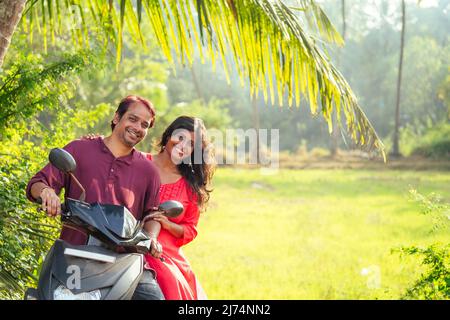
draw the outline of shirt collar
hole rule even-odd
[[[118,161],[122,162],[128,165],[129,165],[133,162],[132,161],[136,154],[134,146],[130,154],[118,158],[114,158]],[[107,153],[114,157],[114,156],[104,142],[102,137],[98,137],[99,141],[100,147],[102,151],[103,152]]]

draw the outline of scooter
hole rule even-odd
[[[138,222],[125,206],[95,203],[91,204],[85,202],[85,190],[73,173],[76,167],[76,163],[72,155],[63,149],[56,148],[51,150],[49,157],[50,162],[57,168],[69,176],[81,188],[82,193],[79,199],[66,198],[61,207],[61,220],[68,227],[75,227],[84,231],[89,235],[88,245],[72,245],[60,239],[56,240],[44,260],[40,274],[37,288],[28,288],[25,294],[25,300],[130,300],[143,274],[144,254],[149,252],[151,243],[150,237],[143,228],[145,220]],[[158,210],[168,217],[177,217],[183,210],[183,205],[177,201],[170,200],[160,204]]]

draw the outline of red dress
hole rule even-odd
[[[197,195],[192,190],[183,176],[177,182],[166,184],[162,184],[160,188],[160,203],[169,200],[176,200],[182,203],[184,207],[183,213],[179,216],[175,218],[169,218],[169,220],[182,226],[184,230],[183,238],[177,238],[165,229],[161,229],[158,239],[163,248],[162,256],[165,260],[156,259],[149,254],[145,256],[147,266],[155,270],[157,281],[164,295],[166,300],[190,300],[205,299],[206,297],[191,268],[189,263],[181,250],[182,246],[192,241],[197,236],[197,225],[199,218],[199,211],[197,203]],[[147,155],[148,159],[152,160],[151,155]]]

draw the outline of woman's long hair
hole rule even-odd
[[[189,158],[183,160],[177,167],[178,171],[187,181],[190,186],[197,196],[197,201],[200,211],[204,211],[210,196],[211,189],[209,189],[215,168],[215,161],[213,145],[208,139],[206,129],[202,120],[198,118],[186,116],[180,116],[171,123],[165,130],[159,143],[160,153],[164,151],[165,147],[175,131],[183,129],[194,133],[194,148]]]

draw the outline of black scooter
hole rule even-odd
[[[66,226],[84,230],[89,236],[89,241],[87,245],[73,246],[62,240],[57,239],[45,258],[39,278],[37,289],[29,288],[25,294],[25,300],[130,300],[143,274],[144,254],[150,251],[150,238],[143,228],[144,221],[138,222],[125,206],[95,203],[91,204],[84,202],[85,190],[73,174],[77,165],[72,155],[63,149],[51,149],[49,157],[50,162],[57,168],[70,176],[73,181],[83,190],[79,200],[67,198],[61,207],[61,220]],[[170,200],[159,205],[158,210],[168,217],[177,217],[184,209],[180,202]]]

